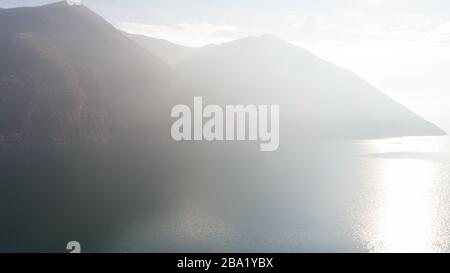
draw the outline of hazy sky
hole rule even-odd
[[[353,71],[398,101],[450,132],[450,0],[312,0],[308,1],[218,0],[81,0],[84,4],[103,16],[117,27],[130,32],[143,34],[169,40],[173,42],[190,46],[198,46],[210,43],[219,43],[246,36],[272,33],[290,42],[308,49],[325,59]],[[0,7],[36,5],[52,2],[48,0],[0,0]]]

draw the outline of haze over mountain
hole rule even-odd
[[[201,49],[189,58],[176,64],[175,68],[181,79],[182,94],[187,94],[187,99],[195,95],[204,97],[208,103],[227,104],[279,104],[282,122],[281,127],[298,136],[310,136],[322,138],[373,138],[418,135],[438,135],[445,134],[440,128],[416,115],[375,88],[351,72],[320,59],[307,51],[283,41],[272,35],[266,35],[258,37],[251,37]]]
[[[164,40],[136,34],[131,34],[124,32],[124,34],[132,40],[144,48],[148,50],[154,54],[162,60],[171,65],[174,65],[182,61],[191,56],[200,50],[200,48],[193,48],[187,47],[180,45],[174,44]]]
[[[127,34],[129,37],[173,66],[182,80],[179,86],[180,96],[187,95],[184,102],[195,95],[201,95],[213,103],[224,104],[228,103],[243,104],[280,104],[284,115],[283,119],[289,128],[304,136],[310,136],[322,138],[372,138],[417,135],[437,135],[446,134],[440,128],[418,116],[351,72],[320,59],[304,49],[290,44],[272,35],[245,38],[219,45],[212,45],[200,48],[188,48],[159,39],[138,35]]]
[[[132,127],[150,131],[149,122],[152,118],[170,111],[167,101],[176,104],[186,100],[181,97],[200,95],[212,103],[259,104],[281,104],[282,119],[297,127],[300,133],[323,137],[358,137],[368,138],[409,135],[434,135],[443,133],[440,129],[414,114],[350,72],[328,63],[301,49],[272,36],[255,37],[238,40],[220,45],[193,49],[175,45],[165,41],[141,36],[124,34],[82,5],[68,5],[65,1],[40,7],[5,9],[0,11],[1,36],[0,47],[0,93],[0,133],[7,142],[19,141],[34,142],[51,139],[63,142],[80,136],[98,140],[105,140],[120,132],[125,134]],[[167,86],[179,80],[172,73],[171,68],[160,59],[174,66],[181,80],[178,93],[170,93]]]
[[[123,136],[137,129],[149,131],[149,120],[155,117],[155,109],[160,105],[162,90],[167,89],[168,79],[171,72],[169,66],[152,54],[131,41],[107,22],[84,6],[80,5],[68,5],[65,1],[39,7],[4,9],[0,10],[0,85],[0,131],[10,143],[15,138],[25,143],[48,141],[70,142],[70,139],[85,138],[95,141],[105,141],[113,137]]]

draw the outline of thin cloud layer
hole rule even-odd
[[[214,25],[206,22],[196,23],[182,23],[172,26],[155,25],[131,22],[123,22],[116,25],[119,29],[129,33],[144,35],[165,40],[186,46],[195,47],[203,46],[209,44],[214,44],[223,43],[245,36],[244,30],[236,26],[228,25]]]

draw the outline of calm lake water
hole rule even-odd
[[[205,251],[330,252],[445,252],[450,250],[450,139],[446,137],[407,137],[389,139],[345,142],[317,142],[282,148],[276,155],[260,154],[257,160],[241,150],[239,158],[234,154],[216,156],[187,152],[181,168],[177,173],[178,181],[172,189],[172,199],[156,214],[144,216],[117,232],[105,250],[110,251]]]

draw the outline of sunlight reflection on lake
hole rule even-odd
[[[413,138],[394,139],[372,142],[368,148],[372,156],[363,172],[372,177],[367,180],[369,184],[365,196],[369,201],[365,210],[366,217],[361,218],[367,220],[362,226],[361,235],[363,240],[367,242],[369,251],[376,252],[437,252],[448,251],[448,216],[446,212],[448,205],[448,185],[449,163],[444,160],[448,157],[445,144],[446,138]]]

